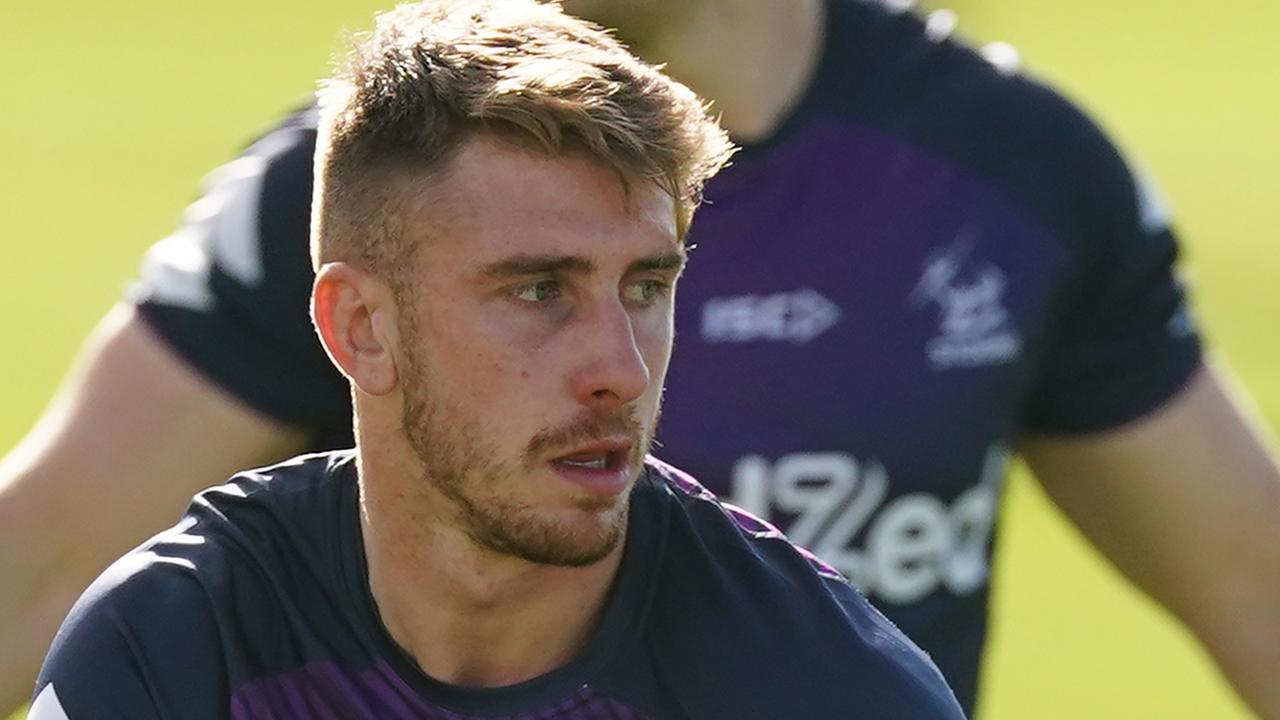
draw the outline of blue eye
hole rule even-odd
[[[667,282],[655,279],[647,279],[634,282],[625,287],[623,295],[624,300],[631,303],[642,305],[649,304],[666,294],[671,289]]]
[[[521,301],[533,304],[542,304],[558,298],[561,294],[559,284],[553,281],[540,281],[517,288],[513,294],[515,298]]]

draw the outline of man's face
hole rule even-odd
[[[419,248],[402,283],[400,356],[405,435],[424,467],[426,492],[444,508],[442,515],[487,549],[543,564],[575,566],[599,562],[615,548],[624,530],[629,494],[653,434],[672,340],[673,291],[685,254],[676,236],[673,200],[650,183],[634,184],[628,197],[617,174],[581,156],[542,156],[483,135],[469,139],[448,167],[405,205],[406,230]]]

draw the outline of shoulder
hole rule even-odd
[[[313,432],[312,447],[344,447],[351,444],[349,388],[319,345],[309,317],[309,298],[314,278],[309,247],[312,169],[316,132],[315,112],[310,107],[291,116],[206,177],[199,197],[186,209],[176,230],[146,251],[137,280],[129,286],[127,297],[153,334],[199,374],[255,410],[284,423]]]
[[[262,179],[260,190],[270,193],[288,191],[295,195],[301,195],[297,190],[311,187],[312,165],[317,135],[317,109],[313,106],[309,106],[292,113],[262,134],[245,148],[237,159],[210,174],[206,181],[206,186],[211,185],[219,178],[231,174],[228,169],[238,164],[247,169],[252,168]]]
[[[299,234],[304,241],[309,236],[309,219],[313,182],[313,165],[317,134],[317,111],[313,105],[293,114],[248,147],[240,159],[249,159],[260,179],[256,188],[261,204],[272,208],[272,212],[258,214],[260,235],[267,240],[281,239],[295,243]]]
[[[202,512],[202,508],[217,508],[213,516],[224,519],[228,517],[227,513],[238,507],[273,507],[285,512],[301,513],[314,504],[332,505],[336,497],[355,480],[355,449],[342,450],[307,453],[269,465],[238,472],[222,485],[214,486],[196,495],[188,514],[203,517],[209,514]]]
[[[320,579],[335,575],[329,564],[335,552],[333,545],[347,531],[348,511],[353,512],[357,496],[354,450],[308,453],[276,464],[236,473],[228,482],[210,488],[195,496],[183,520],[192,524],[191,534],[201,537],[199,549],[187,551],[202,562],[198,569],[205,575],[252,575],[261,579],[275,573],[295,574],[305,570]],[[152,542],[166,548],[174,544],[174,536],[162,534]]]
[[[667,653],[661,661],[680,665],[709,652],[724,653],[735,661],[722,665],[723,676],[703,668],[695,673],[704,696],[732,695],[756,709],[786,706],[809,718],[844,717],[850,707],[876,708],[877,718],[962,718],[953,695],[931,660],[833,570],[764,521],[718,500],[687,474],[659,461],[650,461],[650,477],[669,505],[667,543],[653,612]],[[776,658],[787,658],[781,667]]]
[[[810,575],[843,584],[843,576],[807,550],[791,543],[777,527],[717,497],[689,474],[656,458],[648,458],[647,465],[655,485],[672,503],[680,530],[700,537],[699,546],[718,552],[746,552],[761,560],[776,561],[787,572],[794,572],[806,577]]]
[[[307,243],[312,187],[312,162],[316,138],[315,111],[309,108],[292,114],[243,150],[236,158],[211,171],[201,183],[200,197],[187,208],[177,231],[154,245],[147,253],[142,264],[140,282],[131,290],[134,300],[205,312],[215,305],[214,279],[246,288],[260,287],[267,276],[278,283],[280,276],[301,278],[289,284],[310,283]]]
[[[1168,221],[1163,208],[1146,186],[1137,182],[1129,163],[1105,132],[1074,102],[1024,69],[1016,49],[1001,42],[978,48],[959,35],[954,14],[944,11],[926,17],[890,10],[890,3],[861,0],[831,0],[832,46],[819,92],[819,108],[882,137],[884,143],[941,161],[1000,194],[1051,229],[1061,241],[1090,243],[1104,225],[1159,227]]]
[[[289,115],[249,144],[237,157],[208,173],[202,184],[203,198],[188,210],[186,220],[188,224],[204,222],[209,233],[220,228],[224,231],[235,230],[240,234],[265,239],[273,239],[272,232],[282,229],[272,225],[272,218],[280,214],[279,204],[293,210],[310,210],[313,162],[317,131],[317,111],[312,105]],[[266,204],[272,207],[272,213],[259,213],[258,209]],[[245,226],[237,228],[228,227],[234,218]],[[289,230],[301,230],[305,238],[307,226]]]
[[[214,611],[191,560],[180,548],[197,540],[186,534],[193,523],[186,521],[165,534],[165,540],[140,547],[113,564],[87,589],[66,618],[51,647],[37,684],[37,706],[43,712],[35,718],[72,718],[108,717],[153,718],[178,715],[197,718],[218,717],[213,711],[226,696],[227,681]]]
[[[831,0],[828,55],[814,85],[822,108],[958,154],[993,150],[992,145],[1036,139],[1053,139],[1036,150],[1035,155],[1054,152],[1066,144],[1105,141],[1097,127],[1077,105],[1027,71],[1015,47],[1002,42],[976,47],[960,34],[955,14],[941,10],[926,17],[890,9],[887,3],[864,0]]]
[[[115,562],[90,585],[67,618],[60,636],[77,634],[93,636],[110,629],[143,630],[185,620],[219,609],[222,600],[243,589],[230,576],[249,568],[256,572],[270,570],[274,546],[292,539],[287,536],[305,533],[307,524],[334,515],[343,482],[341,471],[354,465],[352,452],[330,452],[301,456],[278,464],[239,473],[226,482],[198,493],[178,523],[156,535]],[[250,556],[254,561],[241,563]]]
[[[114,563],[86,590],[63,623],[42,670],[37,694],[55,695],[68,717],[219,717],[201,714],[226,705],[237,668],[232,658],[241,636],[270,636],[284,626],[286,613],[271,600],[276,587],[291,582],[292,575],[316,571],[306,550],[337,535],[328,518],[335,518],[342,471],[353,461],[349,453],[329,453],[301,457],[274,466],[247,471],[196,496],[182,520]],[[113,708],[112,713],[100,714],[92,708]]]

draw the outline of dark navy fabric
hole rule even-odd
[[[1026,433],[1077,434],[1107,431],[1149,413],[1177,394],[1200,365],[1200,345],[1175,268],[1177,249],[1161,199],[1090,120],[1052,90],[927,25],[919,18],[870,2],[830,0],[825,53],[808,93],[771,139],[748,147],[709,186],[689,239],[696,244],[677,299],[677,335],[657,453],[699,477],[710,489],[774,523],[844,574],[935,659],[971,712],[986,632],[991,546],[1006,460]],[[261,163],[260,182],[241,182],[236,192],[258,198],[250,242],[221,226],[178,235],[203,241],[204,271],[177,273],[162,252],[150,260],[136,294],[143,316],[191,363],[258,409],[314,431],[318,449],[350,441],[346,388],[325,359],[306,316],[306,244],[313,120],[303,113],[249,150]],[[255,260],[262,268],[252,283],[228,280],[249,275]]]
[[[723,507],[691,478],[652,460],[634,491],[623,561],[598,630],[579,658],[566,667],[516,686],[483,690],[452,687],[425,676],[383,628],[369,589],[359,518],[356,462],[351,450],[302,457],[274,467],[248,472],[198,496],[180,523],[116,563],[83,596],[58,634],[37,686],[37,696],[48,691],[68,718],[234,718],[393,718],[439,720],[534,718],[542,720],[705,720],[874,717],[888,719],[963,718],[958,703],[931,661],[833,570],[787,542],[776,529]]]
[[[310,430],[317,450],[352,446],[349,389],[318,343],[308,315],[312,279],[309,238],[313,159],[316,133],[314,110],[308,109],[294,115],[267,136],[249,147],[239,159],[211,174],[205,184],[203,197],[192,206],[178,232],[154,246],[143,263],[141,280],[131,290],[141,316],[188,362],[252,407],[281,420]],[[247,222],[236,222],[241,212],[252,215]]]

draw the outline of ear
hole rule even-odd
[[[387,285],[371,274],[346,262],[325,263],[316,274],[311,301],[312,319],[325,349],[331,360],[346,377],[362,391],[371,395],[384,395],[397,388],[398,374],[395,359],[399,340],[396,319],[397,307]]]

